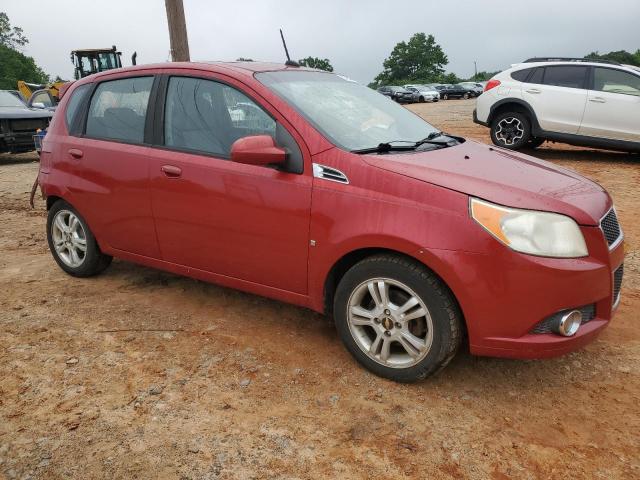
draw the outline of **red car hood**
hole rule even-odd
[[[477,197],[506,206],[561,213],[571,217],[581,225],[598,225],[601,218],[610,207],[612,202],[608,194],[602,187],[572,171],[561,168],[551,163],[525,155],[472,141],[467,141],[457,146],[433,151],[403,154],[367,155],[361,157],[370,165]]]

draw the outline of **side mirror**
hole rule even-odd
[[[261,165],[278,164],[283,163],[286,159],[286,150],[276,146],[273,137],[266,135],[256,135],[242,138],[235,141],[231,147],[231,161],[244,164],[255,165]]]
[[[41,102],[35,102],[31,104],[32,109],[33,108],[40,109],[45,109],[45,104]]]

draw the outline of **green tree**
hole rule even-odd
[[[28,43],[28,39],[23,34],[22,28],[18,27],[12,27],[6,12],[0,12],[0,45],[15,49],[22,47]]]
[[[33,58],[26,56],[17,50],[28,43],[28,39],[24,36],[21,28],[11,26],[8,16],[4,12],[0,12],[0,89],[16,89],[18,80],[23,80],[32,83],[46,83],[50,80],[43,70],[37,66]]]
[[[623,64],[627,64],[636,66],[640,66],[640,48],[634,53],[628,52],[625,50],[614,51],[604,54],[600,54],[596,51],[589,54],[584,57],[590,59],[603,60],[608,60],[618,62]]]
[[[333,72],[333,67],[331,64],[329,59],[321,59],[317,57],[312,57],[310,56],[299,60],[298,63],[302,66],[318,69],[326,71]]]
[[[445,73],[444,68],[448,63],[448,59],[440,46],[435,41],[434,36],[423,33],[415,33],[408,42],[402,41],[396,45],[390,55],[383,63],[384,70],[375,77],[376,84],[400,84],[404,82],[418,82],[427,83],[440,81]]]
[[[18,80],[23,80],[30,83],[43,84],[47,83],[49,79],[46,73],[36,65],[34,59],[4,45],[0,45],[0,89],[16,89]]]
[[[481,71],[474,75],[468,80],[471,81],[477,82],[486,81],[490,79],[497,74],[501,72],[499,71],[491,72]]]

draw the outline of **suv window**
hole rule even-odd
[[[584,66],[565,65],[563,66],[549,66],[545,67],[544,80],[544,85],[558,86],[570,88],[585,88],[585,81],[588,67]]]
[[[235,140],[246,136],[265,134],[276,137],[276,121],[252,100],[241,92],[227,85],[209,80],[187,77],[170,77],[165,104],[164,144],[171,147],[208,153],[224,157],[229,157],[231,146]]]
[[[544,67],[539,67],[535,68],[532,74],[526,83],[535,84],[542,84],[544,73]]]
[[[640,77],[623,71],[607,68],[594,67],[594,90],[612,93],[616,93],[629,95],[640,96]]]
[[[511,71],[511,76],[514,80],[522,82],[524,82],[527,78],[533,69],[534,68],[527,68],[525,69],[512,72]]]
[[[86,131],[86,136],[107,139],[119,140],[132,143],[142,143],[144,139],[144,130],[146,114],[150,92],[153,82],[153,77],[136,77],[103,82],[99,84],[92,97],[87,120]]]
[[[92,85],[90,84],[85,84],[78,87],[72,92],[66,107],[65,116],[67,128],[71,134],[77,133],[73,131],[74,119],[77,112],[86,94],[90,89]]]

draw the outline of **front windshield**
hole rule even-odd
[[[375,147],[382,143],[398,141],[418,142],[437,130],[418,116],[387,97],[369,88],[331,73],[304,71],[276,71],[256,74],[256,78],[297,110],[335,145],[346,150],[357,150]]]
[[[0,91],[0,107],[25,107],[24,103],[19,100],[15,95],[9,92],[5,91]]]

